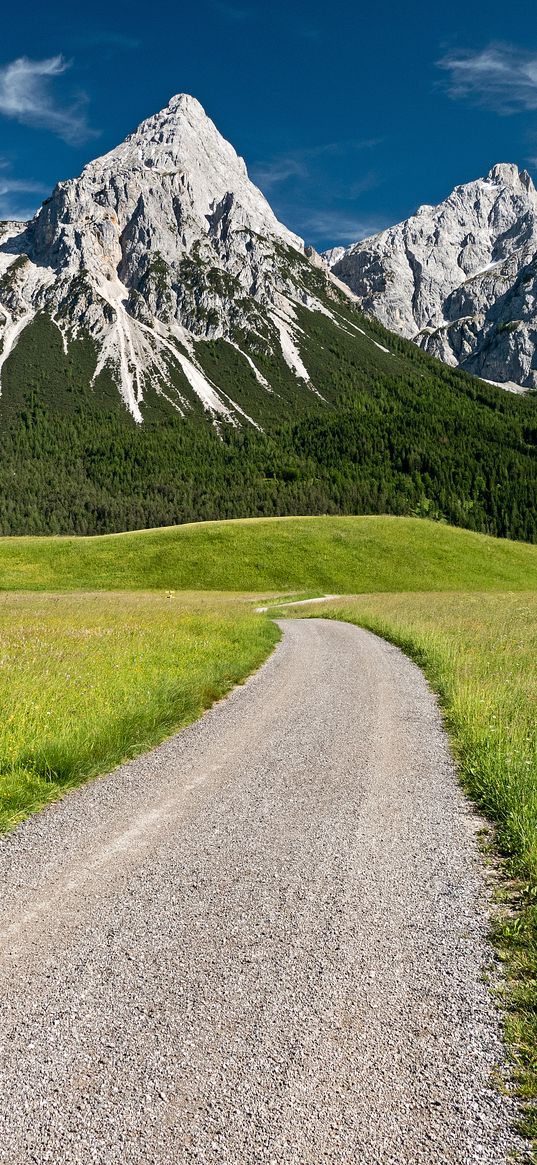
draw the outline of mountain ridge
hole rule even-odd
[[[323,254],[329,269],[352,289],[362,309],[390,329],[413,340],[432,355],[484,379],[516,389],[537,387],[537,192],[529,173],[510,163],[496,163],[485,177],[456,187],[438,206],[422,205],[410,218],[345,248],[333,248]]]
[[[215,518],[287,514],[360,513],[416,514],[508,537],[537,539],[537,402],[529,395],[519,398],[445,365],[359,310],[359,301],[318,256],[274,217],[266,199],[248,179],[245,165],[194,99],[179,96],[109,153],[89,164],[78,178],[59,184],[30,224],[3,224],[0,245],[0,534],[94,534]]]

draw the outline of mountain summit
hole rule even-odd
[[[252,420],[203,370],[199,357],[199,341],[223,339],[238,348],[264,393],[272,388],[260,365],[271,356],[284,363],[291,377],[310,393],[314,390],[300,354],[294,304],[325,311],[314,292],[328,283],[321,262],[307,257],[303,241],[278,222],[263,194],[250,182],[244,162],[221,135],[195,98],[182,94],[174,97],[164,110],[143,122],[120,146],[86,166],[79,178],[60,183],[29,224],[3,223],[0,228],[0,370],[35,317],[44,313],[61,333],[65,354],[77,339],[90,340],[95,352],[93,385],[103,372],[115,379],[127,408],[138,421],[142,419],[144,398],[150,385],[184,415],[199,404],[215,418]],[[245,335],[257,337],[253,357],[242,342]]]
[[[484,178],[457,187],[439,206],[422,205],[413,216],[401,223],[346,248],[335,248],[324,255],[331,271],[348,284],[358,298],[364,311],[376,317],[387,327],[415,341],[433,355],[484,378],[514,386],[537,387],[537,193],[530,175],[513,164],[497,163]]]

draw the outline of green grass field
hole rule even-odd
[[[153,589],[251,591],[316,590],[341,593],[431,590],[516,590],[537,588],[537,546],[498,539],[422,519],[368,516],[241,520],[214,522],[90,538],[0,538],[0,590],[149,590]]]
[[[0,766],[0,827],[5,829],[74,785],[142,751],[194,718],[263,662],[279,636],[271,619],[253,613],[253,592],[278,598],[330,592],[348,596],[326,607],[296,608],[291,613],[353,620],[396,642],[421,665],[440,697],[465,789],[496,826],[494,853],[502,856],[500,891],[505,900],[494,929],[511,985],[506,1004],[516,1083],[521,1095],[534,1103],[537,1092],[537,546],[502,541],[437,523],[405,518],[331,518],[238,520],[95,538],[0,538]],[[537,1139],[536,1107],[527,1106],[526,1131]]]
[[[172,596],[138,593],[47,595],[14,594],[0,596],[0,830],[4,830],[72,787],[141,752],[194,719],[259,665],[280,635],[274,624],[254,615],[250,605],[226,596]]]

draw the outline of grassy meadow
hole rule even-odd
[[[112,769],[118,762],[138,754],[197,717],[260,664],[280,635],[274,624],[253,614],[251,606],[229,597],[135,593],[59,595],[15,594],[0,594],[0,831],[11,827],[27,815],[88,778]]]
[[[75,785],[143,751],[194,718],[264,661],[280,635],[270,617],[254,613],[256,595],[272,594],[273,613],[279,600],[330,592],[343,596],[331,604],[292,609],[288,614],[343,619],[363,625],[398,644],[422,666],[440,699],[466,790],[496,827],[490,860],[499,865],[499,893],[504,900],[495,925],[496,938],[511,986],[507,998],[508,1029],[519,1093],[532,1102],[537,1094],[537,546],[510,542],[424,520],[373,516],[237,520],[90,538],[2,538],[0,544],[0,829],[6,829]],[[525,1130],[537,1140],[536,1108],[528,1104]]]
[[[356,517],[328,517],[251,519],[211,522],[97,537],[0,537],[0,590],[175,590],[258,591],[311,590],[342,593],[431,590],[516,590],[537,588],[537,545],[512,542],[417,518],[364,516]]]

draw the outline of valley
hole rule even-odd
[[[7,1014],[1,1161],[133,1163],[387,1162],[455,1165],[535,1160],[537,901],[537,402],[535,282],[537,195],[530,174],[504,162],[396,225],[321,255],[281,221],[197,99],[181,92],[114,147],[53,188],[33,218],[0,222],[0,821],[4,903],[0,955]]]

